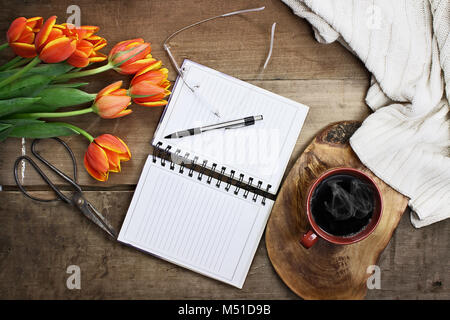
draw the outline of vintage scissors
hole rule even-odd
[[[89,201],[84,198],[82,189],[77,182],[77,169],[76,160],[72,151],[65,142],[58,138],[51,138],[60,143],[68,152],[71,158],[73,166],[73,179],[68,176],[53,165],[44,158],[36,151],[36,147],[40,140],[41,139],[36,139],[32,142],[31,149],[32,154],[52,171],[69,184],[70,184],[74,191],[71,196],[67,196],[50,180],[33,159],[27,156],[21,156],[16,159],[14,166],[14,176],[17,186],[24,195],[33,200],[41,202],[49,202],[61,200],[70,205],[74,206],[80,210],[85,216],[96,224],[112,237],[116,239],[117,235],[115,231],[111,225],[103,216]],[[18,172],[20,161],[27,161],[56,194],[56,198],[52,199],[45,199],[34,197],[28,193],[19,181]]]

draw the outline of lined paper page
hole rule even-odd
[[[159,160],[155,164],[149,156],[119,236],[119,241],[124,242],[177,264],[198,272],[238,286],[242,286],[271,207],[263,207],[260,202],[254,202],[239,195],[217,188],[214,183],[206,184],[206,177],[201,182],[195,177],[189,177],[186,172],[183,174],[170,170],[168,162],[163,168]]]
[[[177,81],[167,108],[153,140],[154,145],[159,141],[172,146],[172,150],[180,149],[183,153],[188,152],[199,157],[200,161],[205,160],[244,174],[272,185],[272,194],[276,192],[308,111],[308,107],[270,92],[193,62],[185,59],[183,66],[186,81],[196,92],[191,91],[181,79]],[[163,139],[166,135],[182,130],[255,115],[263,115],[264,120],[244,128],[212,131],[180,139]],[[219,110],[221,118],[217,118],[210,110]]]

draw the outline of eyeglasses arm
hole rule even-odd
[[[245,9],[231,12],[220,15],[205,19],[182,28],[182,29],[178,30],[172,34],[168,37],[166,39],[163,44],[164,49],[167,53],[171,61],[171,62],[176,69],[177,72],[183,80],[184,80],[182,71],[170,50],[170,46],[168,44],[169,41],[175,36],[181,32],[198,25],[218,18],[227,17],[239,14],[251,12],[261,11],[265,9],[264,5],[263,7],[253,8],[249,9]],[[193,91],[193,89],[189,87],[192,91]]]

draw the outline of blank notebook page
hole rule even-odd
[[[160,141],[165,145],[172,145],[172,152],[178,149],[183,153],[188,152],[199,157],[199,161],[208,160],[209,167],[213,162],[245,175],[272,185],[272,193],[276,193],[287,164],[300,132],[308,111],[308,107],[296,102],[186,59],[183,64],[185,82],[179,78],[175,85],[169,102],[153,140],[154,145]],[[217,130],[178,139],[164,139],[165,136],[177,131],[256,115],[263,115],[264,119],[251,126],[237,129]],[[218,110],[221,116],[217,118],[210,109]],[[194,89],[194,93],[187,87],[186,83]]]
[[[215,183],[206,184],[205,179],[201,182],[195,177],[189,177],[185,170],[184,174],[169,169],[169,165],[162,167],[159,160],[154,164],[150,155],[147,160],[130,207],[120,232],[118,240],[143,250],[184,267],[239,287],[242,286],[269,214],[273,202],[268,199],[265,207],[259,202],[253,202],[249,196],[246,200],[242,195],[243,189],[239,195],[223,190],[223,184],[218,188]]]

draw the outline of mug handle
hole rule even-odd
[[[307,249],[308,249],[314,245],[317,242],[318,238],[317,234],[315,233],[311,230],[310,230],[306,233],[305,233],[300,241],[301,244]]]

